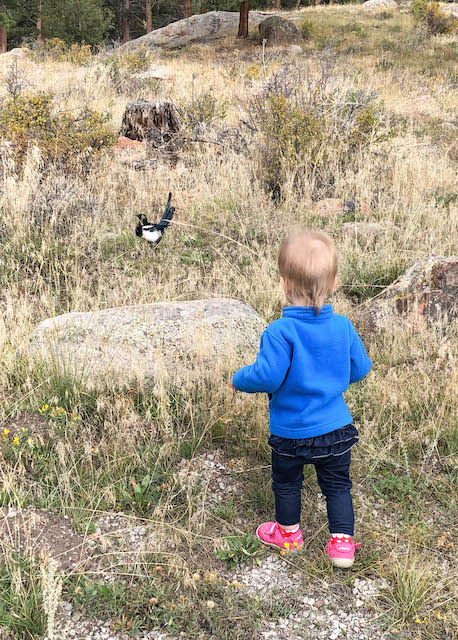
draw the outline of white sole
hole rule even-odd
[[[338,558],[330,558],[332,565],[338,568],[344,568],[342,569],[350,568],[354,563],[354,559]]]

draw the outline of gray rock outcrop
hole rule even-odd
[[[267,46],[274,46],[291,45],[297,43],[303,42],[304,39],[300,31],[294,22],[289,21],[279,16],[271,16],[259,23],[259,28],[260,38],[261,42],[265,41]]]
[[[166,302],[114,308],[90,313],[75,312],[48,319],[41,323],[33,334],[28,349],[29,357],[45,362],[60,373],[67,373],[89,388],[100,388],[107,384],[116,388],[127,388],[139,382],[152,389],[157,382],[179,387],[190,387],[198,380],[209,377],[215,378],[226,367],[233,368],[254,355],[259,344],[259,338],[267,323],[248,305],[234,299],[212,299],[181,302]]]
[[[397,2],[394,0],[368,0],[362,5],[362,9],[367,12],[375,12],[389,10],[394,10],[398,8]]]
[[[430,256],[415,263],[379,296],[373,300],[370,306],[370,318],[373,325],[377,330],[383,330],[401,321],[413,327],[427,323],[451,322],[458,317],[458,256],[447,257],[435,256]]]
[[[197,14],[170,24],[124,44],[121,49],[132,51],[144,47],[148,49],[161,48],[171,49],[183,47],[190,44],[209,42],[237,34],[239,19],[239,12],[213,11],[203,14]],[[261,14],[254,12],[249,13],[249,27],[255,27],[266,17]]]

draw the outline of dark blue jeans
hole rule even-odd
[[[349,474],[351,459],[351,448],[357,441],[357,432],[353,424],[338,431],[333,433],[333,440],[341,438],[339,442],[323,447],[330,434],[305,440],[292,440],[274,436],[269,437],[269,443],[272,448],[272,485],[275,497],[276,522],[288,526],[300,522],[301,508],[301,491],[304,477],[303,472],[304,464],[314,464],[317,475],[318,483],[326,500],[330,533],[341,533],[354,536],[354,513],[350,490],[352,486]],[[321,457],[316,456],[317,452],[321,452]]]

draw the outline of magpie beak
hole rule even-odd
[[[176,208],[170,206],[172,195],[172,193],[169,193],[168,201],[161,219],[159,223],[155,224],[148,222],[147,217],[143,214],[138,214],[139,221],[135,230],[137,236],[145,239],[153,245],[157,245],[160,241],[174,214]]]

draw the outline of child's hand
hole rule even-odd
[[[232,380],[230,384],[232,389],[232,390],[237,391],[237,390],[234,386],[232,382]]]

